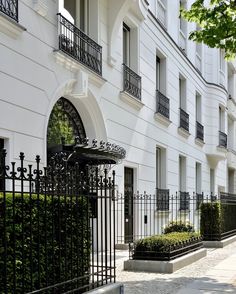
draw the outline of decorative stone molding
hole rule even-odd
[[[48,6],[46,5],[46,1],[44,0],[33,0],[33,3],[35,11],[40,14],[40,15],[44,17],[45,16],[47,15],[48,10]]]
[[[87,82],[84,81],[87,80],[91,83],[98,87],[100,87],[107,81],[104,78],[88,68],[65,53],[59,50],[54,50],[54,56],[56,60],[56,62],[65,68],[76,74],[78,74],[77,78],[81,80],[79,81],[83,81],[83,84]]]
[[[9,17],[3,13],[1,11],[0,13],[0,31],[13,38],[17,38],[23,31],[26,31],[26,28],[21,25],[14,20]]]
[[[138,99],[124,91],[120,92],[120,99],[132,107],[137,110],[140,110],[144,105],[141,100]]]
[[[171,120],[159,113],[155,113],[154,116],[155,120],[159,122],[164,125],[164,126],[169,127],[169,126],[172,122]]]

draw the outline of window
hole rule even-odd
[[[1,139],[0,137],[0,154],[1,156],[1,151],[4,149],[4,139]],[[0,177],[0,191],[2,191],[3,190],[5,185],[4,184],[4,179],[1,179]],[[0,159],[1,160],[1,157],[0,155]],[[0,162],[1,165],[1,161],[0,160]]]
[[[190,199],[189,194],[190,193],[186,192],[186,157],[180,156],[179,157],[179,182],[180,200],[180,204],[179,209],[182,210],[189,210],[190,206]]]
[[[198,71],[201,73],[202,69],[202,43],[196,43],[196,52],[195,65]],[[197,32],[198,31],[201,29],[198,25],[196,28]]]
[[[124,22],[123,24],[123,63],[129,67],[130,65],[130,29]]]
[[[203,200],[202,188],[201,183],[202,185],[202,170],[201,163],[197,162],[196,161],[195,174],[195,183],[196,199],[196,209],[199,209],[200,205]]]
[[[157,18],[161,23],[165,28],[166,26],[166,13],[167,5],[166,0],[156,0],[156,16]]]
[[[187,106],[186,95],[186,80],[181,76],[180,75],[179,82],[179,95],[180,113],[180,123],[179,127],[183,129],[188,132],[189,132],[189,115],[186,111]]]
[[[201,107],[202,103],[201,100],[201,95],[197,93],[196,94],[195,102],[196,108],[196,138],[202,140],[203,142],[204,138],[204,128],[202,124],[202,112]]]
[[[161,74],[161,70],[160,59],[157,55],[156,58],[156,88],[159,92],[160,90],[160,86]]]
[[[219,83],[224,86],[225,86],[225,61],[224,57],[225,55],[224,50],[220,49],[219,54]]]
[[[181,49],[185,52],[186,52],[187,31],[187,23],[180,15],[179,17],[179,45]],[[179,7],[183,7],[186,8],[186,1],[182,0],[179,3]]]
[[[156,176],[157,204],[157,210],[169,210],[169,190],[165,189],[166,187],[166,149],[158,147],[156,149]]]
[[[224,111],[220,105],[219,107],[219,130],[222,132],[226,131],[225,130],[225,115]]]

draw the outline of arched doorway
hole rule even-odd
[[[70,101],[62,97],[56,103],[53,108],[49,119],[47,131],[47,150],[48,154],[58,149],[58,146],[65,145],[74,145],[76,136],[81,142],[86,137],[86,133],[80,115],[76,109]]]

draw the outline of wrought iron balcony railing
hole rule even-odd
[[[129,68],[127,65],[123,64],[123,81],[124,91],[128,93],[138,99],[141,100],[141,77]]]
[[[79,62],[83,64],[98,74],[102,76],[102,47],[99,45],[73,24],[69,21],[63,16],[58,12],[59,38],[59,49],[67,54]]]
[[[169,209],[169,190],[167,189],[158,189],[157,187],[156,191],[157,201],[156,199],[157,203],[157,210],[162,211],[168,211]]]
[[[17,22],[18,22],[18,0],[0,0],[0,11],[5,14],[9,17],[13,19]]]
[[[188,192],[181,192],[180,190],[180,205],[179,209],[182,210],[189,210],[190,208],[190,196]]]
[[[164,95],[158,90],[156,90],[157,107],[157,113],[159,113],[165,117],[169,119],[169,107],[170,109],[169,102],[169,98],[168,98]]]
[[[180,108],[180,127],[186,130],[187,131],[189,131],[189,114],[184,111],[184,110]]]
[[[227,136],[224,132],[220,131],[219,132],[219,146],[222,147],[227,148]]]
[[[196,138],[201,140],[204,141],[204,126],[202,125],[197,121],[196,122]]]

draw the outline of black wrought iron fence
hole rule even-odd
[[[217,196],[207,195],[197,193],[177,192],[173,195],[169,194],[169,190],[165,189],[157,189],[155,194],[139,193],[129,196],[120,194],[116,195],[116,244],[122,244],[132,242],[135,240],[153,235],[163,234],[165,228],[172,222],[179,222],[183,224],[190,225],[194,228],[195,231],[200,231],[200,207],[201,203],[209,203],[217,201]],[[125,212],[129,210],[134,212],[131,216]],[[127,223],[131,223],[131,226],[127,226]],[[123,209],[129,207],[131,209]]]
[[[20,154],[18,166],[14,161],[8,166],[6,162],[6,153],[4,149],[0,155],[0,178],[4,183],[0,192],[0,293],[82,293],[108,283],[115,282],[115,253],[114,248],[115,220],[114,207],[115,203],[112,199],[114,195],[114,173],[110,177],[105,169],[103,175],[98,175],[98,169],[87,166],[83,168],[78,164],[70,165],[62,155],[55,156],[48,167],[42,169],[40,163],[40,156],[36,157],[35,165],[25,165],[24,153]]]
[[[125,91],[136,98],[140,100],[141,100],[141,77],[128,67],[127,65],[123,64],[123,83],[124,91]]]
[[[59,39],[59,50],[61,50],[94,71],[98,74],[102,76],[102,47],[99,45],[82,31],[64,17],[58,12]]]
[[[18,0],[0,0],[0,11],[2,12],[11,18],[18,22]]]

